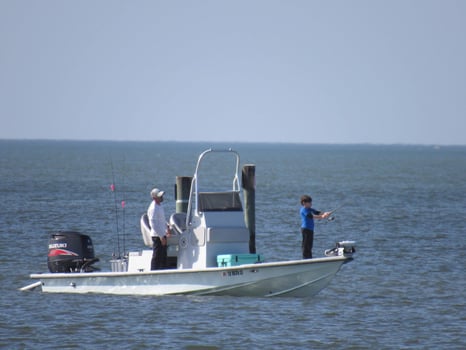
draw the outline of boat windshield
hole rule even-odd
[[[199,201],[199,212],[226,211],[242,211],[242,206],[239,194],[239,192],[235,191],[229,191],[227,192],[200,192],[198,197]]]

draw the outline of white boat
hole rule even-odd
[[[43,292],[60,293],[96,293],[134,295],[171,295],[182,294],[269,297],[277,296],[306,297],[313,296],[328,285],[342,265],[352,260],[355,249],[355,241],[338,242],[334,248],[326,251],[324,257],[313,259],[267,262],[261,254],[250,253],[250,229],[246,224],[239,178],[239,154],[232,150],[216,150],[208,149],[199,156],[189,191],[189,199],[186,212],[177,212],[170,216],[170,223],[173,233],[168,240],[168,254],[173,267],[162,270],[150,271],[152,249],[129,253],[125,258],[111,260],[111,271],[105,272],[96,271],[92,266],[95,261],[91,239],[87,236],[71,232],[62,232],[52,236],[49,246],[49,273],[31,274],[30,278],[40,280],[20,289],[31,290],[39,286]],[[223,191],[202,191],[206,184],[199,178],[202,165],[206,157],[213,153],[234,157],[233,186]],[[150,231],[147,218],[144,214],[141,218],[141,230],[145,244],[151,247]]]

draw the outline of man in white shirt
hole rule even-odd
[[[151,192],[152,201],[147,211],[148,216],[151,229],[151,233],[153,244],[153,254],[151,262],[151,270],[163,269],[166,268],[167,262],[167,236],[169,233],[168,226],[165,217],[164,209],[162,205],[164,192],[155,187]]]

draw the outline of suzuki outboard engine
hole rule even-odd
[[[48,265],[49,271],[53,273],[74,272],[90,272],[96,270],[91,265],[100,259],[94,257],[94,251],[92,241],[89,236],[76,232],[68,232],[70,231],[51,234],[48,246]]]

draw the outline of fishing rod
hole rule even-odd
[[[329,216],[327,217],[327,221],[329,222],[335,220],[335,216],[332,215],[336,212],[336,211],[342,207],[343,207],[343,205],[339,205],[339,206],[329,212]]]
[[[127,254],[126,253],[126,248],[125,239],[126,235],[125,230],[125,209],[126,203],[125,199],[126,195],[125,191],[123,190],[123,197],[121,203],[121,205],[123,213],[123,255]],[[124,189],[124,179],[123,177],[123,187]]]
[[[113,193],[114,199],[115,212],[116,224],[117,242],[118,254],[118,258],[122,257],[121,256],[120,244],[119,239],[119,235],[118,214],[118,210],[116,198],[115,178],[114,175],[113,162],[111,158],[110,158],[112,177],[112,184],[110,185],[110,189]],[[114,250],[114,254],[115,256],[115,252]]]

